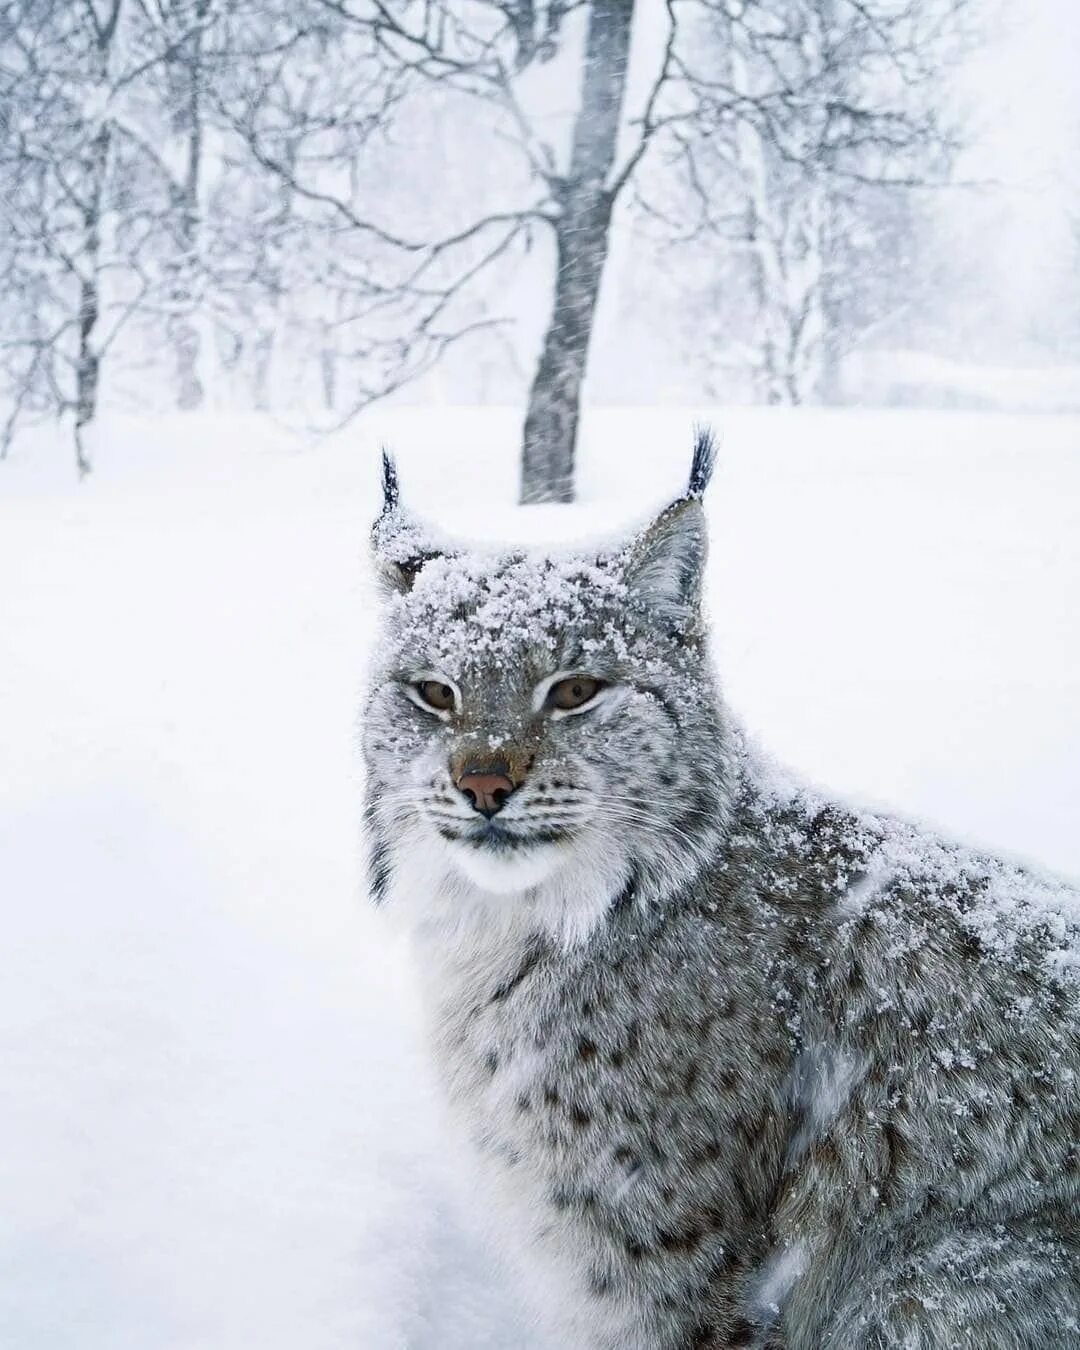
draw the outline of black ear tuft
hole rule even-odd
[[[424,565],[446,552],[431,536],[430,531],[400,504],[400,488],[396,464],[391,454],[384,448],[382,452],[382,476],[383,506],[371,529],[371,544],[378,576],[387,595],[404,594],[410,591]]]
[[[686,496],[691,499],[702,499],[714,472],[717,449],[715,438],[710,428],[698,425],[695,429],[694,452]]]
[[[382,453],[382,478],[383,500],[382,515],[388,514],[397,508],[400,496],[399,483],[395,461],[388,450],[383,446]]]

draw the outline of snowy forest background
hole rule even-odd
[[[109,0],[0,0],[0,1338],[8,1350],[545,1350],[468,1194],[447,1141],[420,1029],[416,972],[390,917],[369,906],[360,843],[356,723],[377,602],[365,566],[382,442],[397,453],[406,502],[447,532],[520,545],[624,531],[684,487],[695,420],[718,432],[706,595],[722,692],[749,734],[805,779],[1040,868],[1080,877],[1080,7],[1072,0]]]
[[[339,426],[379,398],[434,404],[513,404],[524,408],[524,499],[568,499],[579,403],[664,403],[881,404],[1057,410],[1080,407],[1080,103],[1074,80],[1080,18],[1064,0],[1010,7],[993,0],[293,0],[6,0],[0,15],[0,317],[0,454],[40,419],[64,418],[84,472],[93,457],[88,438],[102,409],[266,410],[311,427]]]

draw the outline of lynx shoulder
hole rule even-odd
[[[435,539],[403,509],[391,463],[373,545],[384,587],[383,630],[363,716],[372,896],[413,930],[436,1065],[503,1247],[519,1264],[558,1345],[594,1350],[713,1350],[740,1345],[810,1349],[1080,1346],[1080,892],[1066,884],[942,841],[910,824],[849,809],[785,780],[747,748],[716,687],[700,603],[707,534],[701,500],[712,465],[712,442],[700,436],[687,492],[626,543],[565,556],[473,552]]]

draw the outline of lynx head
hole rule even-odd
[[[384,509],[373,529],[373,547],[386,601],[363,725],[375,897],[411,890],[407,902],[452,920],[464,908],[522,912],[570,942],[588,931],[611,904],[664,891],[693,871],[714,850],[724,811],[726,775],[719,707],[714,694],[700,604],[707,529],[701,499],[713,467],[714,443],[705,431],[698,436],[688,488],[644,529],[622,545],[562,555],[474,551],[440,542],[402,508],[393,463],[384,459]]]

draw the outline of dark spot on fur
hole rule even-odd
[[[716,1249],[710,1272],[710,1281],[714,1282],[727,1276],[735,1267],[737,1263],[734,1253],[724,1248]],[[719,1229],[723,1227],[723,1222],[717,1210],[713,1209],[711,1211],[715,1220],[712,1227]]]
[[[667,693],[661,688],[651,685],[641,684],[639,690],[654,699],[676,728],[680,727],[676,706]]]
[[[624,1057],[621,1051],[613,1051],[609,1057],[609,1062],[612,1068],[618,1069],[622,1067],[624,1062]]]
[[[885,1173],[888,1180],[894,1184],[898,1172],[903,1165],[905,1149],[903,1138],[892,1122],[886,1121],[882,1127],[881,1135],[886,1154],[886,1164]]]
[[[529,950],[515,974],[496,988],[490,1002],[495,1003],[503,1001],[509,997],[531,973],[539,962],[541,955],[541,949],[539,945],[534,945]]]
[[[699,1070],[697,1064],[691,1064],[687,1069],[684,1078],[684,1089],[687,1094],[692,1093],[699,1079]]]
[[[782,1043],[774,1043],[767,1046],[764,1053],[765,1060],[772,1066],[778,1068],[784,1068],[789,1064],[791,1056],[787,1048]]]
[[[592,1120],[591,1114],[579,1106],[571,1107],[570,1114],[570,1119],[572,1124],[577,1128],[583,1128],[590,1124]]]
[[[699,791],[694,793],[688,807],[677,815],[671,827],[677,837],[691,836],[700,830],[703,823],[707,823],[714,814],[711,801],[707,795]]]
[[[543,1095],[544,1102],[549,1105],[558,1105],[561,1099],[558,1089],[554,1084],[544,1086]]]
[[[735,1318],[729,1328],[725,1345],[735,1350],[739,1347],[747,1347],[753,1345],[757,1338],[758,1328],[744,1317],[739,1316]]]
[[[556,1187],[551,1196],[552,1203],[556,1210],[569,1210],[573,1205],[582,1210],[594,1210],[597,1205],[597,1193],[590,1184],[579,1192],[565,1184],[560,1187]]]
[[[370,881],[372,898],[375,904],[380,904],[384,901],[389,885],[391,874],[390,860],[387,848],[381,841],[376,841],[372,848],[370,858]]]
[[[628,1256],[635,1261],[641,1261],[648,1253],[647,1248],[635,1239],[626,1239],[625,1248]]]
[[[608,1274],[592,1269],[589,1274],[589,1290],[595,1297],[604,1297],[611,1293],[612,1287],[612,1282]]]
[[[634,868],[611,908],[615,914],[626,910],[631,904],[635,895],[638,883],[638,873]]]
[[[665,1251],[682,1254],[688,1254],[696,1250],[701,1241],[703,1235],[698,1229],[691,1228],[677,1231],[665,1230],[658,1233],[658,1244]]]
[[[584,1062],[590,1062],[597,1056],[597,1048],[595,1043],[587,1037],[584,1037],[579,1040],[578,1047],[578,1057]]]
[[[850,969],[847,979],[847,986],[850,993],[859,994],[866,992],[866,980],[861,965],[856,963]]]
[[[931,1020],[931,1011],[926,1008],[917,1008],[910,1013],[910,1022],[913,1033],[917,1036],[925,1035],[929,1028]]]
[[[737,1172],[732,1176],[732,1182],[741,1211],[744,1216],[750,1215],[755,1207],[754,1198],[750,1193],[741,1174]]]
[[[527,838],[520,841],[511,841],[513,847],[530,847],[542,843],[559,843],[564,837],[564,832],[561,828],[531,831]]]
[[[526,1113],[530,1111],[531,1107],[531,1101],[528,1094],[523,1093],[518,1096],[515,1103],[516,1109],[519,1113]]]
[[[614,1151],[613,1158],[616,1163],[629,1169],[634,1169],[640,1165],[640,1159],[636,1153],[631,1149],[625,1146],[620,1146]]]
[[[977,960],[981,958],[985,950],[977,935],[965,927],[961,927],[954,935],[954,943],[961,954],[971,960]],[[913,955],[912,964],[917,965],[917,959]]]
[[[694,1329],[684,1344],[684,1350],[719,1350],[721,1343],[718,1338],[715,1328],[706,1323]]]
[[[490,1050],[485,1057],[485,1067],[489,1075],[494,1075],[498,1068],[499,1061],[497,1052]]]

